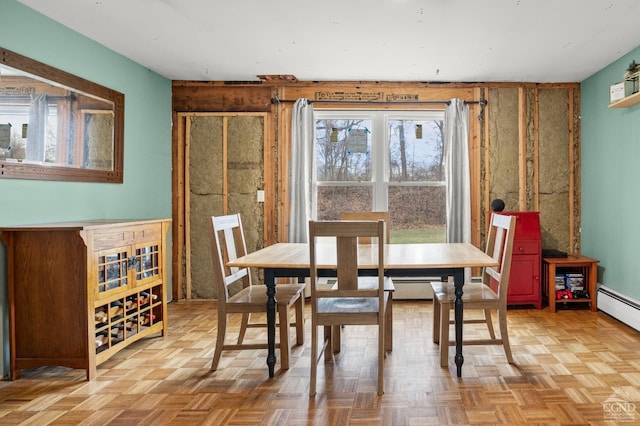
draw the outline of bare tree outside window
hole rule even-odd
[[[370,149],[364,152],[353,152],[350,143],[350,135],[352,131],[357,130],[367,131],[366,124],[363,120],[317,120],[316,125],[316,151],[317,181],[363,181],[371,179]]]

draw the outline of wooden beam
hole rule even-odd
[[[288,227],[290,208],[289,200],[290,194],[289,187],[290,183],[289,178],[289,164],[291,153],[291,129],[292,109],[293,105],[287,104],[288,105],[281,104],[276,106],[276,113],[275,124],[277,127],[276,132],[278,143],[278,162],[279,166],[277,180],[277,197],[278,201],[277,206],[279,214],[277,229],[277,236],[278,242],[288,242]],[[287,93],[284,88],[279,90],[282,97],[287,96]]]
[[[191,299],[191,259],[190,255],[191,251],[191,246],[190,207],[190,175],[189,171],[190,167],[190,153],[191,117],[185,117],[185,155],[184,162],[185,166],[184,195],[185,238],[185,291],[184,289],[186,299]]]
[[[184,241],[186,233],[184,217],[185,213],[184,209],[185,205],[184,197],[185,193],[184,171],[185,163],[185,122],[186,118],[180,114],[174,114],[174,120],[177,124],[173,131],[172,166],[172,215],[173,219],[172,228],[172,290],[171,288],[172,299],[179,300],[184,298],[183,285],[183,266],[182,261],[183,257]]]
[[[249,84],[243,85],[202,82],[184,82],[174,81],[172,85],[172,95],[174,111],[179,112],[269,112],[271,108],[271,98],[272,90],[270,86],[259,84]]]
[[[490,114],[491,108],[489,103],[484,112],[484,129],[483,127],[484,135],[484,174],[482,178],[484,186],[484,206],[486,207],[482,213],[484,216],[490,209],[490,167]],[[488,219],[485,215],[485,220],[482,226],[481,232],[485,232],[488,228]],[[490,102],[490,91],[491,90],[485,89],[485,99]]]
[[[228,148],[228,118],[226,115],[223,119],[222,152],[222,182],[223,204],[223,215],[228,215]]]
[[[263,206],[263,246],[271,245],[275,242],[275,231],[277,220],[276,197],[276,179],[278,168],[278,149],[274,132],[273,114],[265,114],[263,116],[264,137],[263,152],[264,161],[263,168],[263,190],[265,196]]]
[[[471,104],[469,107],[469,140],[470,178],[470,182],[471,188],[470,192],[471,214],[471,242],[478,247],[481,247],[481,234],[482,212],[483,204],[481,201],[481,157],[482,153],[481,146],[481,132],[479,119],[481,108],[480,104]],[[481,89],[477,88],[474,91],[474,99],[479,100],[481,95]]]
[[[572,229],[573,235],[573,239],[571,247],[574,252],[581,253],[581,198],[581,179],[580,179],[582,167],[581,146],[581,132],[580,117],[581,93],[579,87],[572,87],[571,92],[572,106],[573,116],[570,118],[573,124],[572,131],[573,136],[572,141],[574,153],[574,164],[571,165],[575,176],[572,197],[572,204],[574,207],[572,213],[573,225]]]
[[[533,89],[533,144],[534,144],[533,151],[533,160],[534,164],[533,177],[533,204],[532,209],[535,211],[539,211],[539,118],[538,89],[537,87]]]
[[[574,229],[575,224],[574,217],[575,213],[574,208],[575,204],[575,164],[574,139],[574,103],[573,88],[567,89],[568,97],[568,122],[569,127],[568,131],[569,165],[569,240],[568,245],[573,251],[574,245],[574,236],[575,238]]]
[[[519,210],[524,211],[528,210],[526,201],[527,197],[527,152],[526,103],[526,93],[525,88],[519,86],[518,91],[518,143],[519,147],[518,160],[518,169],[519,183],[518,198]]]

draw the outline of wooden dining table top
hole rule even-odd
[[[470,243],[418,243],[414,244],[385,244],[385,269],[443,268],[482,267],[498,266],[498,262]],[[236,259],[228,262],[228,266],[262,268],[297,268],[304,269],[309,268],[309,245],[305,243],[276,243]],[[328,242],[316,244],[318,268],[335,268],[336,262],[334,245]],[[362,244],[358,250],[360,268],[376,267],[377,257],[376,244]]]

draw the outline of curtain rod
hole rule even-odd
[[[329,100],[309,100],[309,103],[319,103],[342,104],[411,104],[444,104],[449,105],[451,101],[381,101],[351,101]],[[286,103],[295,103],[297,100],[285,99],[271,98],[271,104]],[[479,104],[483,106],[489,102],[486,100],[481,100],[479,101],[464,101],[465,104]]]
[[[0,100],[7,101],[17,100],[22,101],[31,101],[32,99],[30,95],[19,95],[15,96],[11,95],[0,95]],[[55,96],[47,95],[47,99],[52,101],[63,100],[72,100],[72,101],[76,100],[76,95],[59,96]]]

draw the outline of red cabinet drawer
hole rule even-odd
[[[524,240],[514,241],[513,252],[512,250],[512,255],[536,254],[540,254],[540,242],[536,240],[532,240],[528,241]]]

